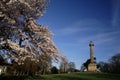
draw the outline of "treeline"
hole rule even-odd
[[[114,55],[107,61],[109,62],[99,62],[98,65],[101,72],[114,73],[120,74],[120,53]]]
[[[21,64],[20,65],[12,61],[12,62],[11,64],[6,62],[0,54],[0,66],[3,67],[3,66],[7,68],[6,69],[5,73],[0,73],[1,74],[19,76],[28,75],[32,76],[37,75],[52,74],[65,73],[77,72],[80,70],[77,70],[74,62],[69,62],[66,57],[61,57],[61,59],[59,69],[55,66],[52,65],[52,60],[49,58],[48,57],[43,60],[47,62],[47,63],[44,62],[43,64],[41,60],[41,62],[37,62],[33,61],[29,58],[26,58],[24,62]]]

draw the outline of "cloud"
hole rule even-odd
[[[87,44],[87,42],[92,40],[93,41],[94,41],[96,45],[102,44],[107,43],[105,44],[115,42],[118,40],[116,39],[120,39],[118,36],[120,34],[119,30],[118,32],[113,31],[113,32],[100,33],[89,36],[91,35],[89,35],[85,37],[83,37],[85,38],[80,41],[77,42],[85,44],[86,42]]]
[[[91,31],[97,29],[99,29],[102,23],[99,21],[95,19],[81,19],[81,20],[74,22],[69,25],[62,27],[56,31],[60,33],[60,35],[64,36],[77,34],[81,32],[88,31],[88,30]],[[103,26],[103,25],[102,24],[102,26]],[[95,27],[97,28],[94,28]]]
[[[61,29],[60,31],[62,34],[63,35],[72,35],[78,33],[82,31],[88,30],[90,28],[84,28],[76,27],[70,26],[72,27],[66,27]]]
[[[116,30],[112,30],[111,26],[109,26],[105,23],[96,19],[81,19],[81,20],[71,23],[72,24],[64,27],[62,27],[56,31],[59,37],[58,37],[60,41],[61,41],[63,42],[59,43],[60,45],[65,46],[84,46],[88,45],[90,41],[94,41],[95,45],[101,45],[103,44],[108,45],[112,45],[114,43],[118,45],[117,43],[119,39],[120,41],[119,33],[120,35],[120,31]]]
[[[120,24],[119,25],[120,21],[120,0],[113,0],[113,13],[112,26],[119,26]]]

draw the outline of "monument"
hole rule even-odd
[[[95,62],[94,59],[94,45],[93,41],[90,41],[89,48],[90,46],[90,64],[88,66],[88,71],[93,72],[97,71],[97,67]]]

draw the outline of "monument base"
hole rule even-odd
[[[95,63],[90,63],[88,66],[88,71],[93,72],[97,71],[97,67]]]

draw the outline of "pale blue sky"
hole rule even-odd
[[[120,0],[51,0],[51,1],[47,9],[47,12],[38,20],[39,24],[41,24],[49,27],[51,31],[52,31],[54,35],[53,39],[58,49],[64,51],[63,55],[64,54],[67,57],[69,61],[75,62],[76,66],[76,68],[80,69],[81,64],[86,61],[89,57],[89,46],[88,46],[90,41],[93,41],[95,45],[94,50],[94,55],[97,59],[97,62],[102,61],[106,61],[113,55],[120,52]]]

